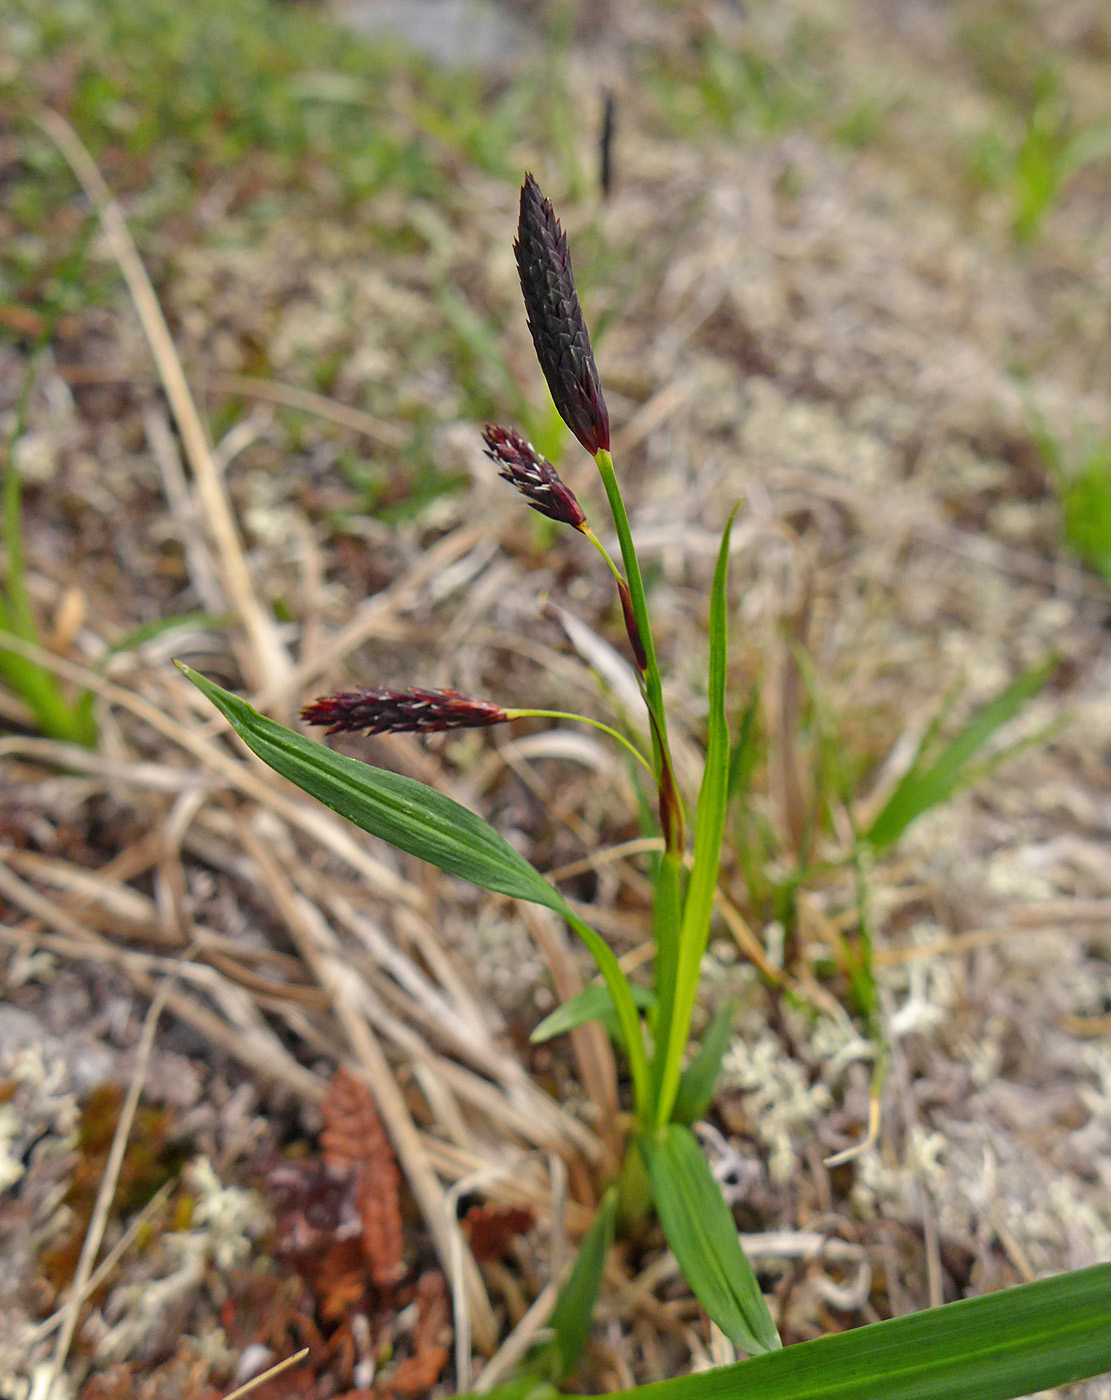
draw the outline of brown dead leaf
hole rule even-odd
[[[365,1084],[342,1066],[337,1072],[322,1108],[326,1126],[320,1138],[328,1165],[347,1169],[357,1174],[356,1200],[362,1225],[362,1244],[376,1286],[386,1289],[393,1287],[404,1274],[404,1247],[398,1195],[400,1176],[393,1150],[383,1128],[372,1097]]]
[[[493,1203],[471,1206],[463,1219],[463,1229],[475,1259],[480,1262],[503,1258],[513,1239],[527,1232],[535,1224],[533,1215],[528,1209]]]

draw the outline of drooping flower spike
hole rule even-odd
[[[593,455],[610,448],[610,424],[588,333],[574,283],[568,240],[550,202],[544,195],[530,172],[522,186],[517,239],[514,248],[530,329],[536,353],[554,403],[565,422],[585,449]]]
[[[653,770],[647,759],[627,737],[606,724],[587,716],[559,711],[529,708],[505,709],[491,702],[472,698],[452,689],[436,690],[409,688],[405,689],[361,689],[319,698],[302,709],[300,718],[307,723],[327,727],[327,734],[346,732],[373,735],[392,733],[412,733],[425,734],[460,728],[486,727],[525,718],[545,718],[587,724],[607,734],[624,747],[650,774]]]
[[[301,709],[301,719],[310,724],[328,726],[326,733],[355,732],[371,735],[389,733],[431,733],[457,728],[483,727],[503,723],[510,717],[507,711],[491,702],[470,698],[454,690],[431,690],[411,688],[402,690],[362,689],[320,698]]]
[[[530,443],[514,430],[487,424],[483,431],[486,455],[501,468],[499,475],[518,489],[533,509],[552,520],[569,525],[578,530],[583,528],[586,518],[573,492],[566,486],[550,463],[536,451]]]

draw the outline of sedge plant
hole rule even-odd
[[[532,1353],[504,1396],[540,1397],[568,1375],[584,1345],[607,1246],[619,1219],[634,1220],[653,1208],[687,1281],[715,1324],[750,1360],[715,1374],[663,1383],[680,1400],[696,1391],[766,1397],[895,1396],[1003,1397],[1021,1394],[1027,1376],[1042,1386],[1111,1367],[1111,1340],[1103,1323],[1111,1306],[1111,1265],[1035,1286],[1028,1301],[971,1300],[936,1327],[905,1318],[850,1334],[878,1333],[871,1347],[842,1336],[784,1350],[756,1277],[744,1254],[732,1216],[690,1127],[710,1104],[729,1033],[728,1017],[717,1018],[688,1064],[686,1057],[713,907],[730,789],[731,749],[726,707],[728,559],[732,518],[724,529],[710,593],[707,735],[703,773],[693,812],[687,813],[673,767],[660,669],[640,564],[611,450],[609,416],[573,276],[567,237],[532,175],[523,184],[515,250],[531,335],[553,402],[572,433],[596,463],[618,544],[617,559],[608,552],[576,496],[525,438],[511,428],[486,427],[486,452],[534,510],[585,537],[612,573],[647,717],[648,746],[594,719],[545,710],[511,708],[449,690],[366,688],[322,697],[305,708],[302,719],[331,733],[429,733],[550,716],[596,725],[623,746],[650,780],[662,849],[654,866],[652,925],[657,947],[653,981],[648,991],[631,985],[608,944],[547,878],[482,818],[427,785],[340,754],[274,722],[181,663],[179,667],[225,716],[248,747],[270,767],[359,827],[402,850],[490,891],[539,904],[563,917],[594,957],[602,981],[556,1011],[538,1031],[543,1037],[596,1018],[611,1026],[628,1064],[631,1127],[621,1180],[610,1188],[553,1312],[549,1341]],[[999,1320],[1008,1312],[1021,1323],[1010,1337]],[[1054,1349],[1048,1318],[1069,1340]]]

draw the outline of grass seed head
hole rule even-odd
[[[610,425],[589,336],[574,284],[569,244],[552,206],[530,172],[521,190],[518,233],[514,248],[533,343],[552,398],[562,418],[591,455],[610,448]]]
[[[533,509],[550,519],[581,530],[586,518],[573,492],[562,481],[550,463],[536,451],[530,443],[514,430],[488,424],[483,431],[486,453],[500,468],[500,476],[518,489]]]
[[[508,717],[506,711],[493,703],[467,697],[454,690],[430,690],[411,688],[403,690],[362,689],[319,698],[302,709],[300,718],[309,724],[328,726],[326,733],[355,732],[374,734],[409,732],[428,733],[457,728],[483,727],[504,722]]]

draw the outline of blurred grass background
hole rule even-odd
[[[112,264],[83,258],[79,277],[65,272],[87,241],[89,212],[59,152],[33,122],[38,104],[51,104],[72,122],[125,207],[157,286],[180,276],[180,251],[233,242],[245,258],[265,256],[266,233],[284,220],[357,231],[364,258],[392,282],[412,285],[412,260],[425,261],[431,302],[415,325],[401,318],[387,344],[391,369],[343,395],[363,409],[410,426],[403,472],[343,458],[364,510],[417,509],[453,482],[429,457],[429,432],[445,419],[514,416],[548,445],[555,426],[506,361],[502,334],[516,307],[483,284],[481,246],[459,255],[470,205],[492,186],[514,188],[526,166],[536,166],[557,199],[596,207],[597,143],[606,92],[616,96],[618,180],[625,143],[758,144],[791,131],[868,155],[914,187],[949,204],[982,237],[1015,247],[1036,245],[1064,207],[1083,240],[1093,189],[1106,188],[1111,146],[1111,21],[1099,6],[1050,6],[1030,0],[874,7],[806,0],[789,5],[649,4],[625,6],[621,45],[601,43],[591,72],[590,6],[546,2],[526,7],[532,46],[494,70],[440,66],[389,34],[360,37],[323,8],[260,0],[129,3],[125,0],[10,0],[0,15],[0,118],[6,131],[0,174],[0,334],[19,339],[47,319],[85,314],[120,295]],[[609,257],[602,223],[580,222],[579,258],[585,295],[597,284],[612,294],[594,313],[601,334],[630,274]],[[299,382],[330,394],[341,383],[352,340],[337,335],[300,357]],[[239,371],[263,376],[277,372],[264,316],[253,325],[229,325]]]

